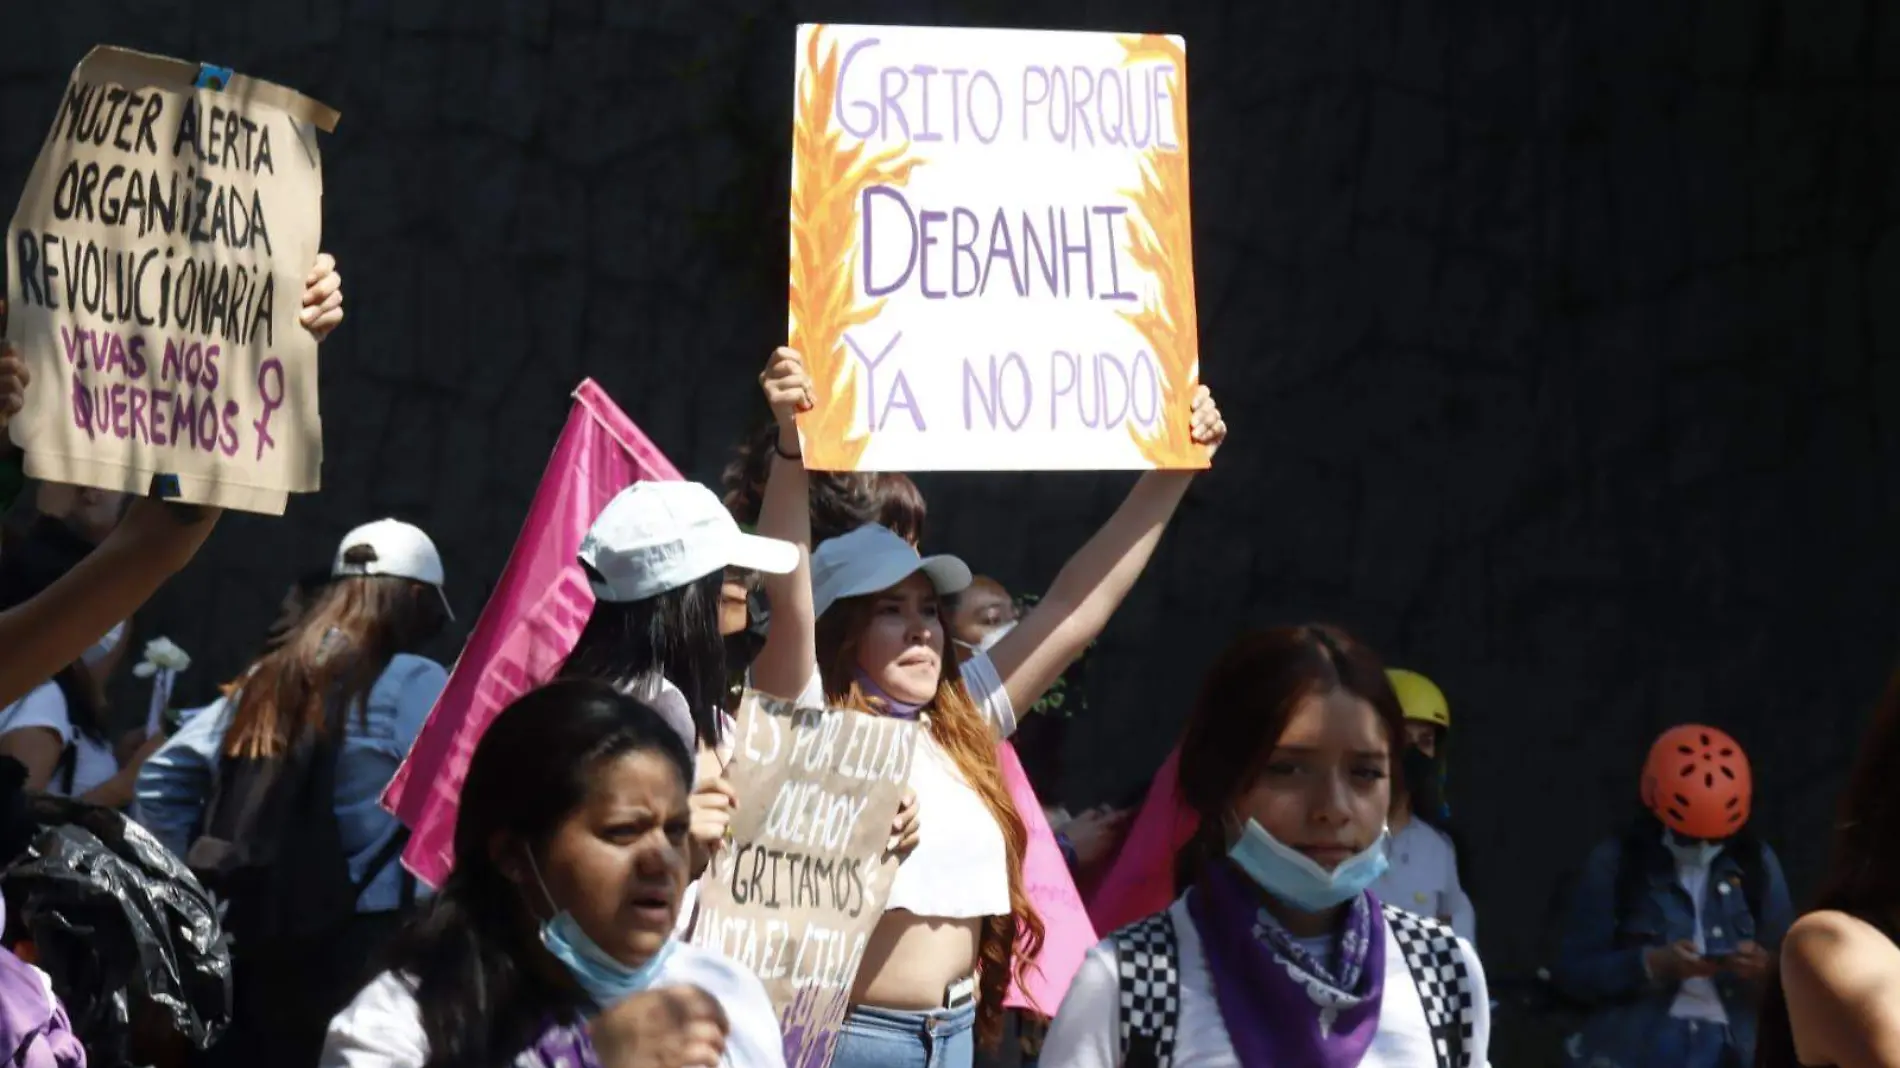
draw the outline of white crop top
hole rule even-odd
[[[1010,910],[1006,850],[1002,833],[983,800],[968,784],[950,756],[927,733],[919,742],[909,784],[918,796],[919,843],[913,853],[901,863],[885,907],[924,916],[958,919],[1007,914]],[[963,663],[962,677],[973,701],[991,725],[1000,741],[1014,732],[1017,717],[996,667],[987,654],[977,653]],[[800,706],[823,707],[824,697],[821,681],[816,671],[797,699]]]

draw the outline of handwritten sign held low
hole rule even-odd
[[[916,723],[844,710],[801,709],[753,691],[746,691],[738,718],[736,755],[727,775],[743,802],[734,820],[731,841],[714,859],[703,887],[693,942],[722,953],[760,975],[779,1013],[789,1068],[822,1068],[828,1062],[869,936],[881,916],[898,863],[887,851],[891,824],[909,778],[918,736]]]
[[[1189,405],[1200,374],[1189,187],[1185,44],[1177,37],[1104,33],[808,24],[799,28],[792,169],[789,336],[813,375],[817,404],[800,419],[806,465],[819,470],[915,470],[1203,468],[1207,451],[1191,441]]]
[[[9,336],[25,353],[35,382],[27,410],[10,423],[31,477],[143,494],[151,489],[182,500],[279,515],[288,493],[318,490],[321,455],[315,340],[298,322],[304,280],[319,251],[322,187],[317,131],[334,129],[337,113],[288,89],[213,68],[102,45],[76,67],[7,233]]]

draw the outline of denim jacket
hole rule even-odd
[[[1572,1063],[1591,1065],[1644,1065],[1669,1015],[1679,984],[1650,980],[1645,970],[1644,955],[1648,949],[1695,937],[1695,911],[1671,864],[1645,865],[1637,898],[1619,925],[1617,916],[1618,870],[1625,850],[1619,837],[1603,843],[1592,852],[1574,890],[1553,979],[1567,994],[1596,1006],[1571,1044]],[[1742,865],[1725,850],[1712,861],[1701,916],[1706,957],[1733,953],[1743,941],[1755,941],[1773,956],[1795,916],[1779,859],[1764,843],[1762,848],[1764,884],[1757,917],[1749,912]],[[1759,990],[1734,975],[1720,972],[1713,980],[1729,1021],[1731,1042],[1742,1064],[1752,1064]]]
[[[398,830],[397,820],[381,807],[379,799],[409,750],[448,679],[445,669],[430,659],[398,653],[373,685],[367,701],[367,722],[353,710],[347,718],[343,748],[338,754],[335,813],[353,879],[362,880],[369,863]],[[179,857],[183,857],[199,830],[214,782],[220,753],[233,709],[229,701],[222,699],[196,713],[143,765],[137,778],[135,818]],[[402,887],[399,861],[386,866],[364,890],[358,902],[358,912],[383,912],[399,907]]]

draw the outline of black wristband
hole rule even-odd
[[[798,452],[789,452],[785,451],[782,441],[782,437],[775,436],[774,443],[774,449],[778,456],[789,461],[802,461],[802,451]]]

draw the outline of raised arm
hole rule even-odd
[[[0,707],[11,703],[74,660],[116,624],[132,616],[166,580],[185,566],[210,534],[221,511],[217,509],[180,505],[148,499],[135,501],[113,533],[82,562],[33,599],[0,614]],[[321,342],[343,319],[342,278],[331,255],[320,253],[307,278],[299,320]],[[15,348],[0,341],[0,432],[4,432],[12,416],[23,409],[28,377],[23,359]]]
[[[0,705],[11,703],[70,663],[119,622],[133,615],[168,578],[184,567],[209,535],[220,510],[142,499],[134,502],[119,525],[97,549],[36,597],[0,614],[0,683]]]
[[[1108,522],[1066,563],[1041,601],[989,651],[1013,707],[1026,712],[1102,631],[1147,564],[1192,481],[1193,471],[1150,471],[1143,476]],[[1225,438],[1226,426],[1206,386],[1199,387],[1192,403],[1193,439],[1213,452]]]
[[[137,501],[108,539],[77,566],[33,599],[0,613],[0,694],[0,706],[7,706],[75,660],[112,627],[131,616],[160,585],[187,562],[208,535],[218,515],[215,510],[177,508],[154,501]],[[19,349],[0,340],[0,436],[23,406],[30,377]]]
[[[798,412],[811,408],[812,390],[799,352],[784,347],[775,351],[759,379],[779,428],[756,533],[796,544],[801,552],[798,565],[790,574],[762,576],[772,613],[766,640],[752,667],[752,685],[763,692],[789,699],[798,697],[808,685],[816,666],[815,618],[810,566],[811,535],[808,475],[803,466],[796,421]]]

